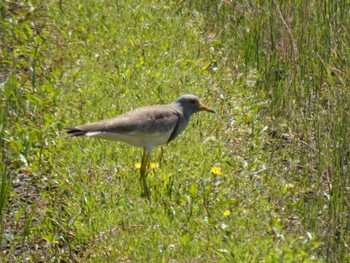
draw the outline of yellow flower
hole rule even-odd
[[[159,167],[158,163],[150,163],[150,167],[151,169],[155,169]],[[138,169],[142,168],[141,167],[141,163],[135,163],[135,167]]]
[[[249,124],[251,122],[251,118],[250,114],[246,113],[244,117],[244,120],[246,124]]]
[[[219,167],[215,167],[215,166],[211,168],[211,172],[215,175],[221,175],[222,173],[221,168]]]
[[[225,210],[223,213],[223,214],[225,217],[229,217],[231,214],[232,213],[228,210]]]
[[[150,167],[151,169],[155,169],[158,168],[159,164],[158,166],[158,163],[150,163]]]
[[[266,96],[266,94],[264,90],[260,90],[259,95],[261,98],[265,98]]]

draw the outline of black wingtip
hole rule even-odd
[[[67,130],[67,133],[73,136],[82,136],[86,134],[86,131],[83,131],[74,126],[70,127],[66,127],[63,129]]]

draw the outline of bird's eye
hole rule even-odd
[[[191,104],[195,104],[197,102],[193,99],[191,100],[190,101]]]

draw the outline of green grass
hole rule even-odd
[[[6,262],[229,262],[349,262],[349,256],[349,159],[350,155],[349,30],[350,24],[349,1],[228,1],[77,1],[38,1],[6,1],[0,4],[1,19],[0,88],[1,100],[0,129],[1,133],[0,260]],[[153,151],[152,162],[160,164],[147,178],[151,191],[151,202],[140,198],[139,172],[135,165],[141,160],[141,150],[120,143],[68,137],[62,127],[113,117],[139,106],[172,102],[179,94],[192,93],[205,99],[205,104],[217,110],[217,115],[199,113],[194,116],[184,134],[168,145]]]

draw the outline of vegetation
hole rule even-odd
[[[304,1],[203,1],[97,1],[9,0],[0,2],[1,19],[0,112],[1,177],[0,208],[1,262],[309,262],[350,262],[350,197],[349,193],[350,123],[350,48],[350,2],[346,0]],[[112,117],[139,106],[171,102],[180,94],[191,93],[206,99],[204,103],[218,111],[217,116],[199,113],[194,116],[184,134],[168,145],[152,153],[152,170],[147,179],[151,190],[151,201],[140,198],[138,163],[142,151],[123,144],[82,138],[71,138],[64,133],[63,127]]]

